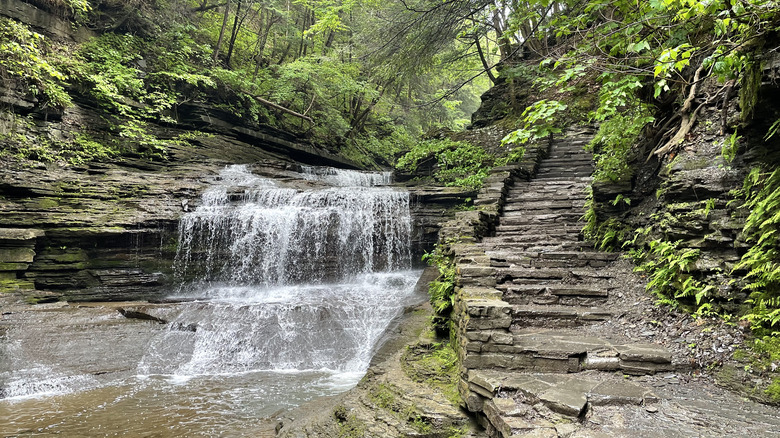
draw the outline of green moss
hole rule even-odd
[[[37,208],[44,209],[51,209],[60,206],[59,201],[55,198],[38,198],[34,204]]]
[[[399,390],[390,384],[380,383],[369,395],[369,397],[374,404],[381,408],[389,410],[398,410],[397,402],[395,393]]]
[[[439,391],[454,405],[460,404],[460,400],[457,387],[458,379],[457,353],[448,342],[443,343],[420,343],[412,346],[408,346],[402,357],[402,365],[406,374],[414,381],[425,384]]]
[[[732,355],[732,359],[737,362],[738,366],[725,366],[717,374],[720,383],[744,394],[749,397],[764,403],[780,404],[780,358],[780,337],[773,337],[767,336],[746,343],[746,348],[736,350]]]
[[[431,424],[425,421],[425,419],[418,415],[414,415],[409,423],[416,431],[423,434],[427,434],[431,432],[433,428]]]
[[[360,438],[365,436],[365,425],[352,414],[348,411],[346,407],[340,405],[334,408],[333,415],[337,422],[339,429],[339,438]]]
[[[736,350],[735,350],[732,356],[734,360],[740,361],[744,361],[749,359],[749,353],[742,349],[738,349]]]
[[[780,403],[780,377],[774,377],[772,382],[767,388],[764,392],[768,395],[771,400],[776,403]]]
[[[26,263],[0,263],[0,271],[15,271],[26,270],[29,265]]]
[[[21,279],[14,279],[0,278],[0,292],[15,292],[21,290],[29,290],[35,288],[34,283],[30,281]]]
[[[48,248],[44,257],[57,263],[61,263],[63,264],[84,262],[88,261],[88,255],[83,249],[70,249],[52,248]]]
[[[703,169],[711,166],[711,162],[706,158],[693,158],[684,160],[680,163],[680,167],[684,170],[688,171],[693,170]]]

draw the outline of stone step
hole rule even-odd
[[[500,251],[494,250],[486,251],[486,255],[490,260],[491,266],[500,267],[509,267],[513,266],[543,268],[580,268],[585,267],[600,268],[617,259],[618,255],[613,253],[604,253],[591,250],[585,251],[571,251],[536,253],[518,253],[514,251]]]
[[[586,412],[588,405],[597,406],[619,406],[623,405],[646,406],[658,402],[659,398],[651,389],[616,376],[587,376],[559,374],[536,373],[532,374],[491,370],[470,370],[462,387],[467,388],[469,393],[463,398],[472,402],[479,401],[483,403],[482,410],[496,433],[490,436],[512,437],[519,436],[557,437],[570,435],[571,431],[562,428],[567,422],[553,423],[537,415],[528,415],[528,406],[541,402],[552,411],[570,417],[578,417]]]
[[[547,158],[553,157],[557,155],[566,154],[572,154],[585,155],[592,156],[592,154],[584,149],[585,144],[581,143],[577,143],[573,144],[558,144],[553,146]]]
[[[583,216],[582,212],[561,211],[557,212],[539,212],[538,210],[529,212],[517,211],[507,212],[499,219],[499,225],[527,225],[557,223],[580,223],[584,225],[580,220]]]
[[[559,176],[547,174],[542,177],[537,177],[535,181],[539,183],[544,183],[548,181],[561,182],[569,182],[573,181],[580,182],[588,182],[592,180],[591,174],[585,175],[579,175]]]
[[[543,231],[541,230],[533,233],[515,232],[506,232],[498,234],[496,237],[487,237],[483,239],[482,244],[486,245],[485,247],[498,245],[504,247],[511,243],[530,245],[537,245],[542,243],[546,245],[556,244],[561,244],[565,242],[582,242],[580,234],[575,230],[568,232],[564,230],[551,230]]]
[[[554,158],[562,156],[566,157],[569,156],[583,157],[592,158],[593,155],[589,152],[584,150],[581,145],[571,145],[564,147],[553,147],[548,156],[544,160],[554,159]]]
[[[518,185],[507,191],[505,199],[514,202],[523,202],[529,200],[572,199],[587,199],[587,187],[585,183],[567,184],[565,185],[559,184],[559,180],[547,179],[549,180],[535,180],[533,185],[532,183]],[[546,181],[556,182],[555,184],[548,185],[542,184]],[[528,199],[530,198],[538,198],[536,199]]]
[[[567,157],[563,158],[553,159],[543,161],[538,169],[538,173],[544,173],[552,171],[563,171],[579,169],[588,169],[593,170],[594,166],[592,160],[583,159],[579,159],[576,157]]]
[[[504,208],[504,212],[507,213],[514,211],[532,212],[533,211],[549,211],[554,212],[558,210],[573,210],[584,211],[584,200],[571,200],[567,199],[561,200],[547,199],[549,200],[514,202],[505,204]]]
[[[535,253],[527,253],[521,254],[511,251],[486,251],[485,254],[492,260],[499,260],[512,262],[515,261],[520,261],[528,259],[543,260],[560,260],[566,262],[588,261],[595,260],[605,262],[611,262],[619,259],[621,254],[615,253],[600,252],[593,250],[587,251],[566,251]]]
[[[573,325],[582,324],[594,321],[601,321],[609,319],[613,315],[610,311],[602,307],[592,306],[587,307],[582,306],[546,305],[532,304],[521,304],[512,306],[513,325],[524,327],[540,325],[546,325],[553,323]]]
[[[554,223],[549,224],[529,225],[498,225],[496,228],[496,234],[546,234],[551,232],[564,233],[569,233],[580,234],[582,226],[579,224],[574,225],[567,223],[558,224]]]
[[[525,243],[521,242],[494,242],[484,243],[484,247],[486,251],[499,251],[514,250],[520,252],[532,252],[539,253],[569,251],[580,251],[592,249],[592,244],[587,242],[579,241],[562,241],[560,242],[529,242]]]
[[[559,199],[563,198],[568,199],[586,199],[587,195],[587,185],[583,183],[560,184],[560,181],[548,179],[549,180],[536,180],[532,183],[526,183],[515,186],[507,191],[506,198],[508,200],[524,201],[529,197],[539,197],[541,200],[555,198]],[[553,184],[543,184],[547,181],[555,182]]]
[[[494,267],[501,268],[523,267],[524,268],[581,268],[592,267],[594,268],[606,266],[606,262],[582,260],[559,260],[528,257],[524,257],[518,255],[508,260],[505,258],[490,259],[489,265]]]
[[[549,279],[562,279],[566,278],[573,279],[604,279],[611,278],[611,275],[597,270],[583,269],[555,269],[533,268],[507,268],[503,269],[495,269],[493,270],[497,276],[516,279],[528,279],[532,278]]]
[[[521,190],[525,187],[535,187],[540,190],[549,189],[577,189],[582,188],[584,191],[590,181],[591,177],[584,177],[582,178],[571,178],[569,179],[563,178],[559,180],[549,180],[540,181],[532,179],[528,181],[518,181],[510,190],[510,192],[514,190]]]
[[[580,242],[579,233],[553,232],[547,232],[545,233],[502,233],[494,237],[487,237],[483,239],[483,244],[499,244],[499,245],[512,243],[525,244],[537,244],[541,242],[548,244],[552,243],[575,242]]]
[[[581,168],[566,168],[556,169],[540,170],[535,178],[536,180],[555,179],[567,178],[584,177],[590,176],[593,172],[593,168]]]
[[[585,209],[565,208],[554,209],[548,208],[535,208],[533,209],[528,209],[504,211],[504,217],[523,216],[523,215],[530,216],[541,216],[558,214],[573,215],[566,218],[570,220],[575,219],[578,221],[585,213]]]
[[[561,189],[539,190],[532,190],[520,191],[515,194],[508,194],[505,199],[507,203],[534,202],[559,201],[567,200],[576,201],[583,201],[587,199],[587,193],[577,191],[573,192],[568,189]]]
[[[549,295],[557,297],[572,297],[595,298],[607,298],[609,294],[606,288],[595,285],[544,284],[530,285],[526,284],[507,286],[504,298],[510,303],[514,296],[518,298],[517,302],[522,302],[523,299],[528,300],[536,296],[545,295]],[[548,272],[553,270],[544,270]]]
[[[543,160],[540,164],[540,169],[543,169],[551,167],[570,167],[589,166],[593,167],[593,160],[592,155],[584,153],[585,154],[574,154],[560,157],[553,157]]]
[[[464,367],[471,369],[481,369],[499,367],[509,370],[524,370],[528,372],[553,373],[576,373],[589,370],[613,372],[617,371],[631,375],[644,375],[673,370],[672,355],[668,350],[656,344],[628,343],[590,336],[585,336],[575,331],[551,330],[529,328],[512,332],[512,345],[504,344],[485,343],[481,345],[480,354],[464,359]]]

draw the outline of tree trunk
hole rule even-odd
[[[230,0],[228,0],[225,5],[225,10],[223,18],[223,21],[219,35],[217,44],[213,54],[213,61],[217,62],[220,50],[222,45],[227,24],[229,16],[229,10]]]
[[[475,33],[474,35],[476,48],[481,62],[483,66],[484,70],[487,74],[492,84],[496,84],[497,80],[495,76],[493,75],[491,67],[488,62],[483,52],[480,42],[480,38],[479,34]]]
[[[499,10],[496,10],[493,16],[493,24],[495,29],[499,50],[501,56],[501,60],[504,60],[508,58],[512,52],[511,48],[511,44],[509,38],[505,34],[505,24],[502,22]]]
[[[261,26],[264,20],[268,20],[264,28],[258,34],[258,39],[254,59],[256,64],[253,75],[253,82],[256,78],[260,67],[263,63],[264,59],[264,52],[271,29],[275,21],[271,11],[267,11],[263,8],[260,18]]]
[[[238,31],[239,27],[239,15],[241,8],[242,4],[242,0],[238,0],[233,26],[231,33],[231,37],[229,42],[229,46],[228,53],[226,60],[226,64],[229,68],[231,60]],[[243,22],[243,18],[241,21]]]

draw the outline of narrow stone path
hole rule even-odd
[[[453,245],[460,287],[455,312],[461,353],[462,379],[459,389],[467,409],[477,414],[490,437],[705,436],[780,436],[780,423],[775,410],[756,404],[740,405],[743,401],[712,386],[668,389],[666,381],[691,372],[691,365],[660,344],[638,341],[642,338],[616,329],[608,322],[625,312],[624,286],[630,270],[615,268],[618,255],[594,250],[592,244],[583,241],[580,231],[587,189],[593,169],[591,155],[582,149],[590,139],[588,133],[571,134],[552,145],[549,156],[542,160],[533,179],[515,182],[498,202],[503,207],[493,237]],[[733,414],[715,428],[701,425],[724,418],[724,411]],[[717,405],[706,402],[717,394],[722,398]],[[734,412],[750,412],[741,417]]]

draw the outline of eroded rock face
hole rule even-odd
[[[333,161],[299,149],[291,150],[288,157],[282,154],[281,143],[271,146],[266,143],[217,134],[195,139],[193,147],[174,146],[169,150],[170,160],[163,162],[124,158],[114,163],[91,163],[78,166],[42,165],[34,169],[5,161],[6,170],[0,176],[0,288],[5,291],[24,291],[31,301],[48,300],[58,296],[71,301],[159,299],[169,288],[173,279],[171,268],[176,252],[178,225],[181,215],[197,207],[202,193],[227,164],[250,164],[253,173],[304,188],[311,183],[300,179],[301,165],[292,158],[306,159],[308,164],[338,164]],[[412,191],[413,239],[415,261],[435,242],[439,223],[452,207],[462,202],[463,192],[447,188],[419,188]],[[64,122],[42,123],[36,135],[47,135],[69,120],[66,114]]]

